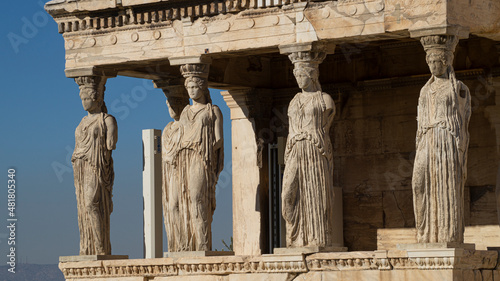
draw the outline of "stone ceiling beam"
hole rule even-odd
[[[117,76],[117,72],[111,69],[100,68],[96,67],[84,67],[82,68],[67,69],[66,68],[65,73],[68,78],[74,78],[82,76],[96,76],[111,77],[115,77]]]

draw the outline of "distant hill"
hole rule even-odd
[[[8,271],[9,266],[0,266],[0,281],[65,281],[64,277],[62,273],[59,269],[57,264],[53,265],[24,264],[18,264],[16,267],[16,273],[12,273]]]

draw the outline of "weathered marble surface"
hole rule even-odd
[[[207,1],[170,5],[170,1],[148,0],[123,0],[119,3],[108,0],[96,1],[49,1],[45,8],[53,16],[65,38],[67,70],[74,71],[84,68],[90,69],[95,66],[123,65],[133,61],[166,59],[181,56],[201,55],[207,53],[223,54],[227,52],[243,51],[251,53],[268,53],[278,45],[326,40],[344,40],[350,43],[362,44],[368,40],[380,40],[408,38],[408,30],[443,30],[449,27],[463,27],[463,36],[469,33],[498,40],[498,25],[500,4],[493,0],[473,2],[462,0],[446,4],[450,1],[414,0],[403,1],[395,0],[324,1],[308,5],[304,1],[293,0],[283,4],[253,0],[247,1],[236,0],[223,2]],[[96,11],[106,11],[97,15]],[[159,1],[163,5],[155,5]]]
[[[414,227],[411,197],[411,171],[414,157],[412,143],[415,131],[416,96],[427,78],[423,50],[414,50],[407,29],[445,23],[465,25],[472,34],[495,39],[498,35],[499,4],[496,0],[474,1],[463,0],[434,2],[425,0],[347,1],[315,2],[308,5],[284,5],[282,9],[275,7],[260,8],[245,4],[242,11],[233,11],[205,17],[204,12],[212,13],[226,4],[173,9],[156,9],[164,4],[147,6],[156,0],[122,0],[122,7],[115,7],[121,1],[56,1],[50,3],[46,9],[56,18],[65,41],[68,75],[72,77],[80,73],[92,73],[108,65],[120,74],[153,79],[159,74],[137,66],[146,65],[156,67],[156,63],[169,57],[205,53],[230,62],[214,74],[210,82],[212,86],[228,87],[269,87],[277,92],[295,86],[287,84],[291,71],[287,71],[276,57],[276,46],[301,40],[332,39],[339,44],[338,54],[323,64],[322,78],[325,91],[332,94],[338,106],[337,120],[332,134],[335,150],[335,184],[343,187],[345,206],[357,206],[345,208],[345,240],[350,249],[376,249],[376,230],[383,227]],[[470,127],[471,134],[468,164],[469,170],[465,198],[470,206],[465,219],[475,224],[491,224],[495,215],[494,202],[490,188],[496,184],[498,143],[492,137],[496,132],[489,127],[495,122],[482,116],[486,111],[483,106],[493,106],[495,102],[484,88],[493,85],[490,78],[496,79],[495,68],[499,64],[495,43],[475,36],[460,45],[455,64],[458,74],[471,90],[475,107]],[[256,241],[257,232],[253,232],[251,240],[237,241],[255,253],[263,248]],[[259,225],[259,210],[251,209],[252,224]],[[84,10],[111,8],[108,13],[88,13]],[[251,122],[245,124],[245,132],[252,132],[254,128]],[[128,9],[133,5],[140,5],[147,9]],[[245,189],[244,197],[255,190]],[[383,40],[403,37],[403,41]],[[241,208],[240,217],[249,209]],[[258,174],[258,169],[252,167],[252,174]],[[254,161],[238,156],[240,161]],[[282,111],[281,104],[272,110]],[[280,104],[280,96],[272,104]],[[74,13],[79,5],[78,18]],[[245,172],[246,163],[239,169]],[[240,143],[233,143],[233,147],[239,147]],[[291,98],[284,96],[287,104]]]
[[[286,221],[286,235],[287,247],[317,246],[321,247],[333,245],[333,219],[332,212],[334,199],[333,178],[333,153],[329,133],[335,112],[335,103],[329,94],[323,92],[319,83],[319,72],[318,67],[327,54],[321,51],[301,51],[291,53],[289,57],[294,64],[294,74],[299,87],[303,90],[294,96],[288,108],[289,130],[285,152],[285,170],[283,176],[282,199],[282,214]]]
[[[493,281],[492,277],[497,270],[498,251],[469,251],[450,249],[449,250],[391,251],[375,251],[339,253],[324,253],[309,255],[275,255],[253,256],[178,258],[176,259],[169,258],[138,260],[122,260],[60,263],[59,266],[67,280],[96,280],[103,281],[130,278],[146,278],[150,280],[161,280],[165,281],[188,280],[198,281],[213,280],[229,281],[244,280],[337,280],[377,280],[384,281],[391,280],[404,281],[422,280],[439,281],[443,280],[464,281],[476,280],[464,278],[475,275],[482,276],[484,281]]]
[[[222,115],[218,106],[212,105],[207,82],[209,64],[186,64],[181,66],[181,70],[185,78],[185,85],[187,92],[193,103],[189,106],[184,99],[174,106],[170,105],[170,113],[177,117],[180,112],[178,119],[167,126],[163,133],[164,143],[164,201],[165,220],[169,243],[169,251],[210,251],[212,247],[211,228],[212,218],[216,207],[215,190],[218,177],[223,168],[223,142]]]
[[[111,255],[110,230],[110,215],[113,209],[112,194],[114,175],[112,153],[116,146],[117,138],[117,124],[115,118],[108,114],[104,101],[104,94],[106,78],[97,76],[77,77],[75,80],[80,87],[80,94],[84,110],[88,111],[88,115],[82,119],[75,132],[75,148],[72,159],[78,208],[78,223],[80,231],[80,255]]]
[[[475,245],[475,250],[486,250],[490,247],[497,247],[500,243],[500,226],[496,225],[480,225],[476,226],[466,226],[464,234],[464,243]],[[412,244],[417,243],[416,236],[416,229],[412,228],[389,228],[385,229],[377,229],[377,249],[382,250],[396,249],[398,244]]]
[[[258,255],[271,252],[268,241],[269,237],[269,166],[266,158],[268,153],[267,144],[262,141],[270,142],[266,135],[269,131],[268,126],[272,102],[271,95],[272,91],[268,89],[243,88],[220,92],[230,110],[231,124],[232,172],[233,177],[224,176],[222,184],[231,182],[232,187],[233,213],[233,248],[236,255]],[[256,79],[251,75],[250,77],[241,77],[241,79]],[[239,73],[227,72],[227,75],[236,75]],[[245,67],[245,64],[239,64],[238,67]]]
[[[458,38],[454,36],[428,36],[421,39],[422,44],[427,53],[426,60],[433,75],[421,91],[419,100],[417,120],[418,124],[416,140],[416,153],[414,165],[412,182],[417,233],[417,242],[422,243],[451,242],[463,243],[464,223],[464,187],[467,176],[467,155],[469,143],[469,135],[468,128],[471,111],[471,99],[468,87],[456,78],[452,65],[453,59],[453,53],[458,42]]]
[[[128,255],[80,255],[76,256],[60,256],[58,261],[62,263],[67,262],[73,262],[92,261],[107,260],[128,259]]]
[[[167,100],[167,104],[170,116],[175,120],[166,125],[162,133],[162,190],[163,214],[166,233],[168,240],[168,250],[174,252],[189,250],[188,241],[186,238],[189,234],[187,217],[188,211],[188,203],[186,200],[185,192],[182,188],[179,172],[180,166],[184,164],[179,162],[178,156],[181,139],[184,131],[179,119],[182,111],[189,103],[188,96],[170,96]]]

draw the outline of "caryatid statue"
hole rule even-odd
[[[106,78],[98,76],[87,76],[74,79],[80,88],[80,96],[84,110],[88,112],[87,116],[83,117],[75,132],[75,148],[72,158],[78,210],[78,222],[80,233],[80,255],[111,255],[110,230],[110,215],[113,209],[112,198],[112,191],[114,176],[112,154],[117,142],[117,124],[115,118],[108,114],[104,101],[104,94]]]
[[[187,251],[211,251],[211,224],[216,205],[215,190],[218,177],[223,168],[224,155],[223,150],[223,121],[220,109],[211,102],[207,81],[209,68],[209,64],[187,64],[181,66],[181,71],[185,79],[185,86],[192,103],[183,109],[178,122],[181,130],[178,144],[174,153],[177,165],[175,181],[178,181],[178,190],[181,194],[179,202],[180,216],[184,216],[186,227],[186,235],[180,237],[179,245],[183,245],[180,249]]]
[[[189,231],[188,228],[188,202],[187,191],[182,189],[180,169],[183,163],[179,163],[179,153],[184,129],[179,121],[182,111],[189,103],[189,98],[183,85],[166,86],[160,87],[163,82],[155,81],[156,85],[163,89],[167,98],[167,104],[170,116],[175,120],[166,125],[162,134],[162,196],[164,220],[166,232],[168,240],[168,251],[173,252],[188,251],[190,248],[188,242]]]
[[[429,66],[432,76],[421,90],[418,105],[416,144],[416,155],[414,165],[412,183],[417,234],[417,242],[422,243],[464,243],[464,189],[467,173],[467,154],[469,142],[468,126],[471,113],[471,99],[468,87],[456,78],[452,65],[455,48],[458,42],[457,37],[451,36],[440,35],[421,37],[421,42],[426,52],[426,60]]]
[[[287,247],[296,247],[311,246],[324,247],[333,246],[333,222],[332,209],[334,197],[333,184],[333,163],[332,146],[329,134],[330,129],[335,113],[335,104],[330,95],[322,91],[319,81],[319,65],[327,55],[323,52],[313,51],[293,52],[288,56],[294,65],[294,74],[301,92],[297,93],[288,106],[289,131],[285,151],[285,167],[282,191],[282,211],[286,224],[286,233]]]

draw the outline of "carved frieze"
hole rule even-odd
[[[218,257],[186,258],[174,259],[170,258],[139,260],[119,260],[88,262],[76,262],[60,263],[59,266],[66,279],[110,278],[141,276],[152,278],[165,276],[220,275],[262,273],[293,273],[297,274],[311,272],[346,271],[406,270],[410,269],[431,270],[465,269],[469,270],[486,269],[491,270],[496,268],[498,255],[497,251],[458,251],[454,249],[443,249],[443,251],[431,251],[412,254],[406,251],[384,251],[337,253],[320,253],[307,256],[283,256],[279,255]]]

